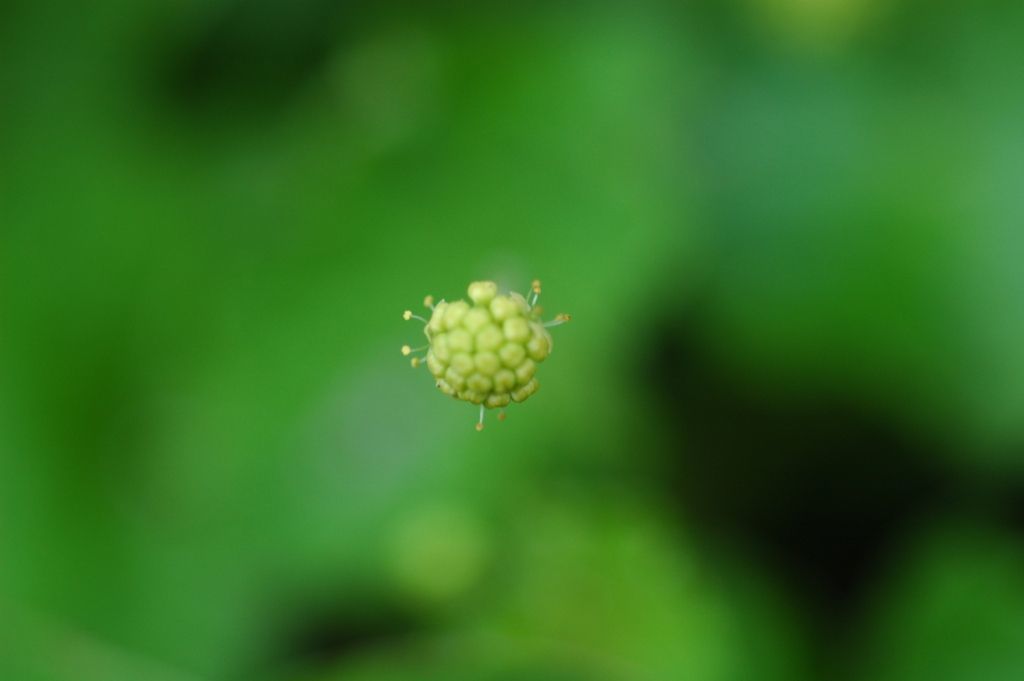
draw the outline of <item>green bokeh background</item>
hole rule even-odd
[[[1024,11],[1020,3],[910,0],[451,3],[246,0],[71,3],[13,0],[0,7],[0,679],[15,681],[463,681],[1017,680],[1024,677]],[[545,308],[574,314],[539,373],[541,392],[476,434],[474,407],[445,398],[397,352],[420,332],[400,317],[427,294],[457,299],[474,278],[522,291],[535,276],[543,279]],[[779,518],[789,543],[760,528],[757,518]],[[864,559],[856,564],[821,544],[823,536]],[[891,439],[861,438],[879,422]],[[848,405],[821,418],[813,404]],[[843,593],[821,586],[843,573]]]

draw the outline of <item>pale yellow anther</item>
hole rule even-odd
[[[560,313],[552,320],[543,324],[544,327],[551,327],[560,325],[571,321],[571,315],[564,313]]]
[[[411,367],[416,368],[421,365],[422,361],[421,358],[417,357],[413,357],[411,360]]]
[[[482,423],[477,423],[475,427],[476,431],[481,432],[484,428],[484,424]]]
[[[538,295],[541,293],[541,283],[539,279],[534,279],[531,284],[532,291]]]
[[[403,313],[403,319],[407,321],[411,319],[413,314],[411,310],[405,310]]]
[[[434,297],[431,295],[427,295],[424,299],[423,303],[425,307],[430,308],[434,308]]]
[[[401,349],[401,353],[405,356],[408,356],[412,351],[411,347],[408,345],[403,345]]]

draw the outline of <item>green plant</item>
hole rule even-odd
[[[541,321],[542,309],[538,304],[541,288],[539,280],[534,280],[528,298],[514,292],[499,295],[497,285],[491,281],[471,282],[467,291],[470,302],[459,300],[452,302],[442,300],[435,305],[433,296],[427,296],[423,304],[433,312],[428,320],[406,309],[403,319],[422,321],[428,344],[417,348],[402,346],[403,355],[426,352],[412,357],[411,365],[415,368],[424,363],[435,379],[437,388],[451,397],[479,405],[480,412],[476,430],[483,430],[485,408],[501,408],[499,419],[504,419],[504,408],[512,402],[523,402],[538,390],[537,366],[551,354],[553,343],[548,328],[567,322],[571,317],[564,313],[547,322]]]

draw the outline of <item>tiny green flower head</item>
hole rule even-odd
[[[428,320],[407,310],[402,314],[405,320],[415,319],[423,323],[428,344],[418,348],[402,347],[403,356],[414,355],[410,361],[414,369],[424,363],[435,379],[436,387],[447,395],[479,406],[480,412],[476,429],[482,431],[485,409],[501,408],[499,419],[504,420],[504,408],[512,402],[523,402],[538,390],[537,368],[553,351],[553,342],[548,329],[569,321],[569,314],[560,314],[548,322],[541,321],[542,310],[538,304],[541,288],[539,280],[534,280],[528,298],[517,293],[499,294],[497,285],[490,281],[472,282],[468,288],[469,302],[462,300],[451,302],[443,300],[435,305],[432,295],[425,298],[424,305],[432,311]]]

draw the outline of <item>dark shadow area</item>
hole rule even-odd
[[[664,462],[672,502],[705,539],[748,547],[785,576],[790,588],[814,606],[813,618],[826,630],[842,630],[845,620],[855,613],[858,599],[891,542],[918,519],[959,504],[958,482],[928,451],[885,415],[835,393],[764,392],[743,383],[718,362],[702,340],[700,312],[692,309],[654,331],[644,376],[657,393],[655,403],[664,406],[676,445]]]
[[[238,676],[239,679],[263,678],[263,673],[285,670],[329,668],[347,657],[360,655],[378,648],[399,647],[410,637],[422,631],[426,623],[421,615],[413,611],[405,604],[378,594],[367,594],[349,598],[299,598],[277,608],[268,620],[275,623],[275,630],[271,632],[272,642],[262,659],[258,660],[250,670]]]
[[[297,0],[290,2],[275,0],[234,0],[217,13],[213,13],[175,35],[176,40],[161,56],[162,92],[172,105],[185,110],[200,110],[225,106],[247,115],[263,111],[273,111],[287,103],[292,96],[322,71],[337,44],[344,39],[360,8],[360,3],[323,0]]]

